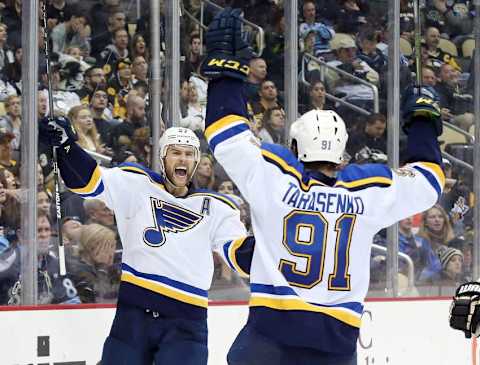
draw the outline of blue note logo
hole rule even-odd
[[[143,235],[143,239],[146,244],[153,247],[158,247],[163,245],[166,241],[165,233],[175,233],[188,231],[196,226],[204,216],[170,203],[151,197],[151,206],[154,219],[154,226],[145,229]]]

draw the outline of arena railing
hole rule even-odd
[[[379,97],[378,88],[374,85],[345,71],[336,68],[328,64],[324,61],[306,52],[303,56],[316,62],[320,65],[320,78],[323,83],[325,79],[325,70],[327,69],[340,75],[346,78],[368,87],[372,89],[374,96],[373,102],[374,104],[373,109],[374,113],[379,113]],[[372,114],[364,109],[358,107],[354,108],[354,105],[345,101],[345,100],[337,98],[330,94],[328,97],[356,111],[367,115]],[[302,71],[303,71],[304,66],[302,62]],[[302,77],[304,78],[304,72],[302,72]]]

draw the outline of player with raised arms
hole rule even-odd
[[[222,255],[229,265],[241,273],[248,273],[253,245],[253,237],[247,237],[237,207],[225,196],[204,191],[194,191],[190,182],[200,160],[200,142],[191,130],[183,128],[170,128],[165,131],[160,140],[162,175],[136,164],[124,164],[112,169],[100,167],[76,142],[76,135],[68,120],[58,118],[52,121],[47,119],[41,122],[39,129],[40,138],[49,145],[58,146],[58,160],[61,176],[69,189],[83,197],[100,199],[114,211],[123,248],[121,281],[115,318],[110,333],[103,347],[102,365],[136,365],[169,364],[207,365],[207,292],[211,283],[214,269],[212,249]]]
[[[408,136],[408,164],[396,171],[383,164],[349,165],[340,170],[348,136],[343,119],[333,111],[311,110],[293,123],[290,130],[291,150],[278,145],[260,144],[248,127],[248,113],[243,90],[251,52],[242,37],[240,10],[227,8],[215,16],[206,35],[207,56],[201,70],[209,79],[205,136],[213,153],[250,205],[253,231],[256,241],[250,272],[251,295],[248,321],[235,340],[228,354],[229,365],[297,364],[348,365],[356,364],[356,347],[364,301],[369,285],[371,239],[380,229],[433,206],[441,194],[445,179],[441,166],[441,156],[437,138],[441,131],[440,114],[434,91],[427,88],[413,88],[404,98],[404,128]]]

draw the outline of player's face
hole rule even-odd
[[[173,145],[168,147],[164,161],[165,167],[165,173],[167,177],[175,186],[180,187],[187,186],[191,179],[195,168],[195,149],[191,146],[177,145]]]

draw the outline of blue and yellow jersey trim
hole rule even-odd
[[[277,286],[251,283],[251,297],[249,303],[250,307],[266,307],[279,310],[298,310],[311,312],[322,313],[355,327],[359,328],[361,324],[361,317],[363,310],[363,305],[358,302],[349,302],[332,305],[322,305],[313,303],[309,303],[303,300],[288,286]]]
[[[344,188],[351,191],[356,191],[366,189],[372,187],[377,187],[386,188],[391,186],[393,182],[392,177],[392,171],[388,166],[380,164],[369,164],[361,165],[353,164],[346,167],[337,175],[337,181],[334,186]]]
[[[205,191],[195,191],[187,196],[185,198],[201,196],[211,197],[227,205],[231,208],[236,210],[240,209],[239,208],[235,202],[227,196],[226,195],[207,190]]]
[[[213,153],[217,145],[245,131],[249,130],[249,127],[247,123],[247,119],[241,116],[235,115],[228,115],[218,120],[206,128],[205,133],[206,140],[207,140]]]
[[[206,308],[208,307],[208,292],[204,290],[179,281],[174,280],[164,276],[139,272],[130,266],[122,262],[122,271],[121,280],[165,296],[182,302],[201,307]]]
[[[248,237],[242,237],[242,238],[232,241],[227,242],[223,247],[224,255],[226,259],[228,264],[232,270],[236,271],[243,277],[249,277],[248,273],[244,271],[240,264],[238,263],[236,253],[237,251],[243,244]]]
[[[441,167],[437,164],[429,162],[417,162],[408,165],[413,168],[422,174],[427,180],[437,193],[439,197],[442,193],[445,183],[445,176],[443,171]]]
[[[89,181],[84,187],[78,188],[70,188],[71,191],[83,197],[94,197],[100,195],[104,190],[104,185],[101,178],[101,171],[99,166],[97,165],[92,174]]]
[[[163,182],[164,183],[162,176],[151,170],[141,165],[133,163],[124,163],[120,165],[119,164],[118,168],[123,171],[129,172],[142,175],[147,176],[152,183],[162,189],[165,189]]]
[[[261,148],[261,152],[264,160],[278,167],[282,172],[295,178],[298,182],[301,189],[308,192],[312,186],[326,186],[326,184],[314,179],[309,178],[308,180],[304,181],[303,174],[303,166],[294,156],[291,151],[282,146],[272,144],[262,143]]]

